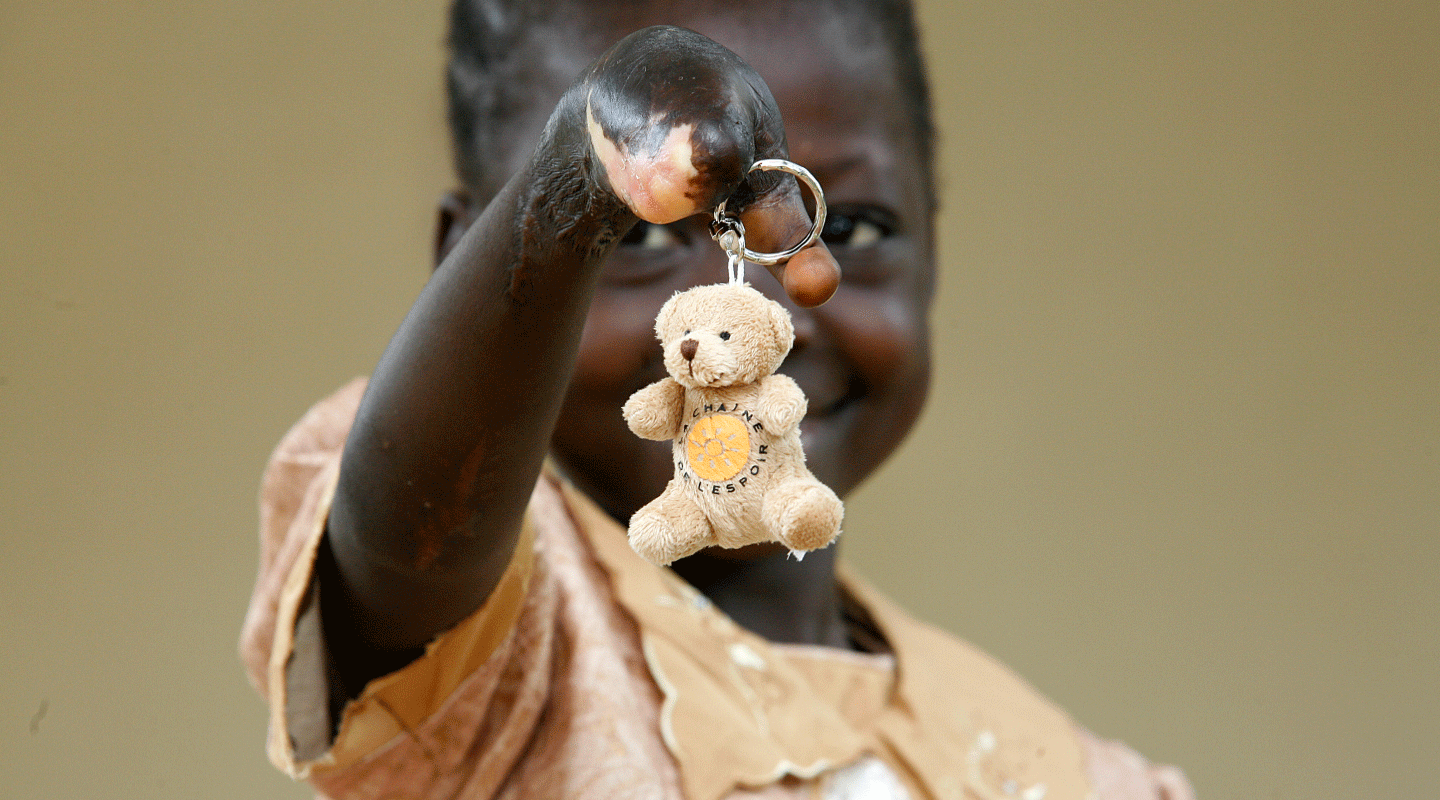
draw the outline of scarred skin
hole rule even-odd
[[[810,222],[794,181],[766,180],[756,192],[739,186],[749,165],[758,158],[787,156],[779,112],[762,79],[735,55],[694,32],[657,27],[628,36],[604,54],[561,98],[530,157],[455,244],[415,303],[375,369],[346,447],[328,530],[330,562],[322,559],[320,584],[341,589],[322,594],[331,648],[364,656],[349,685],[381,673],[478,607],[493,588],[511,556],[524,510],[548,447],[576,360],[589,306],[604,259],[643,213],[661,222],[708,209],[733,194],[753,248],[778,251],[805,234]],[[811,306],[830,297],[839,281],[837,265],[823,246],[815,246],[777,271],[794,303]],[[687,132],[691,170],[676,170],[674,130]],[[623,168],[626,193],[639,208],[626,207],[608,173]]]

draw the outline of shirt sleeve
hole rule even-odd
[[[372,681],[343,710],[338,731],[329,723],[326,661],[314,567],[339,472],[340,455],[367,382],[358,378],[312,408],[282,439],[266,467],[260,494],[260,560],[258,576],[242,631],[240,651],[251,682],[271,706],[267,750],[273,764],[297,779],[342,772],[437,713],[461,683],[483,672],[498,677],[499,671],[482,669],[510,636],[525,605],[534,565],[534,533],[528,512],[515,553],[495,589],[479,609],[428,645],[423,655],[401,669]]]

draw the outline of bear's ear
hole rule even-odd
[[[770,323],[777,353],[776,366],[788,355],[794,341],[794,329],[792,320],[788,311],[776,301],[766,299],[766,304],[769,311]]]
[[[656,318],[655,331],[657,339],[664,343],[667,339],[667,332],[674,322],[682,292],[677,292],[665,302]]]

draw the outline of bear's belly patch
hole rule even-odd
[[[717,414],[699,419],[690,428],[686,437],[686,460],[692,473],[705,481],[726,481],[739,474],[750,459],[750,430],[736,417],[724,414]]]
[[[764,428],[751,411],[744,409],[737,403],[705,403],[695,406],[689,415],[690,419],[674,442],[676,477],[680,483],[699,493],[720,495],[742,492],[765,474],[770,447]]]

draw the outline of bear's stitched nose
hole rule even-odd
[[[686,339],[681,342],[680,349],[682,356],[688,361],[694,358],[698,349],[698,341],[694,339]]]

